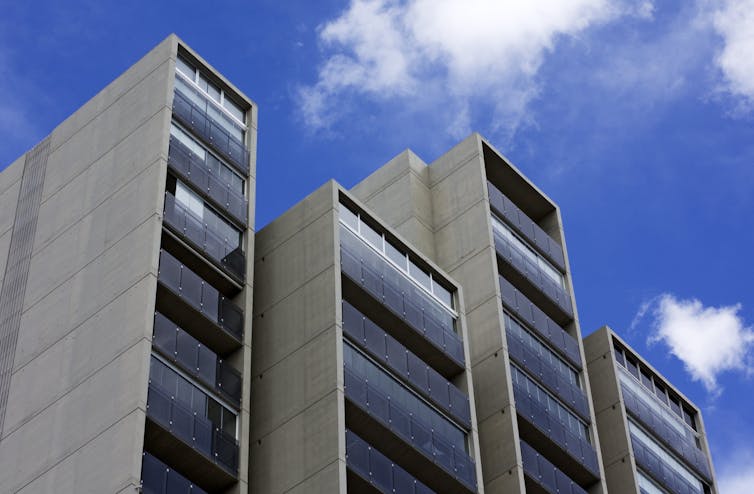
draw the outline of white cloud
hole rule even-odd
[[[751,327],[747,327],[739,315],[740,305],[717,307],[706,307],[698,300],[680,300],[669,294],[664,294],[658,298],[653,312],[654,320],[653,332],[648,339],[649,344],[662,342],[669,346],[670,353],[682,361],[686,370],[694,380],[702,382],[709,393],[718,394],[722,391],[718,383],[718,376],[725,371],[736,371],[751,372],[752,368],[748,351],[754,344],[754,332]]]
[[[716,58],[716,62],[725,77],[727,91],[734,95],[740,96],[750,105],[754,105],[754,0],[727,0],[722,8],[714,13],[714,26],[724,42],[723,48]]]
[[[525,2],[513,0],[352,0],[348,8],[335,19],[319,27],[319,38],[327,56],[319,67],[317,83],[299,89],[299,98],[305,122],[313,129],[327,128],[346,111],[343,102],[350,96],[367,96],[377,101],[395,100],[425,109],[433,107],[425,99],[432,98],[436,119],[445,119],[447,132],[460,135],[466,133],[477,108],[490,119],[492,130],[512,132],[525,120],[527,104],[541,91],[536,76],[547,54],[552,52],[560,37],[579,35],[587,29],[628,15],[646,19],[653,17],[652,2],[628,2],[624,0],[532,0]]]

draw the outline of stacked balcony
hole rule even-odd
[[[171,468],[154,456],[148,453],[143,453],[142,464],[142,477],[141,494],[207,494],[206,491],[195,485],[184,476],[175,470]]]
[[[160,305],[164,314],[190,332],[198,339],[222,354],[227,354],[241,347],[243,339],[243,311],[218,290],[180,262],[176,257],[163,250],[160,254],[160,262],[158,274],[158,299],[163,301]]]
[[[639,423],[650,431],[660,441],[669,448],[697,474],[707,482],[712,482],[709,464],[706,456],[696,443],[695,435],[687,425],[679,420],[652,395],[643,391],[642,385],[631,376],[621,367],[619,373],[621,384],[621,391],[627,412]]]
[[[239,468],[238,428],[243,386],[242,373],[235,367],[244,337],[244,312],[231,300],[244,289],[246,266],[243,238],[248,227],[248,203],[244,195],[245,181],[250,171],[249,154],[242,141],[245,131],[243,111],[236,105],[233,114],[223,109],[223,94],[219,88],[217,99],[190,79],[189,72],[194,71],[195,79],[207,80],[180,56],[176,75],[165,195],[162,238],[158,270],[157,294],[148,395],[142,478],[144,492],[197,494],[225,491],[238,480]]]
[[[519,429],[522,436],[539,451],[546,451],[551,459],[558,459],[557,463],[571,478],[579,483],[591,483],[599,478],[599,468],[596,450],[590,442],[586,423],[580,421],[540,385],[518,368],[511,366],[513,378],[513,388],[517,414],[525,421],[519,421]]]
[[[350,430],[346,430],[346,461],[349,473],[347,481],[349,494],[372,493],[374,488],[383,494],[433,494],[434,491],[416,479],[402,468]]]
[[[522,455],[523,468],[527,481],[528,488],[533,490],[532,484],[549,494],[586,494],[586,491],[572,480],[561,470],[551,463],[548,459],[541,455],[525,441],[521,441],[520,444]]]
[[[503,275],[518,285],[525,288],[530,298],[560,324],[565,324],[573,319],[572,301],[566,290],[562,280],[556,281],[552,277],[559,278],[565,271],[562,248],[497,189],[492,184],[488,184],[490,199],[494,246],[500,261],[498,267]]]
[[[415,282],[370,247],[347,227],[341,226],[341,270],[347,279],[369,295],[372,300],[409,328],[412,333],[405,336],[408,346],[421,349],[424,354],[433,354],[427,358],[433,366],[457,373],[463,370],[464,366],[463,344],[454,329],[454,317],[428,294],[416,286]]]
[[[199,94],[196,89],[185,86],[182,90],[176,87],[173,102],[173,117],[179,122],[198,136],[214,150],[245,175],[249,175],[249,152],[244,143],[239,140],[228,132],[217,118],[209,115],[207,107],[203,108],[192,100],[190,92],[195,92],[194,96],[204,99],[204,95]]]
[[[388,240],[372,229],[367,230],[368,240],[362,236],[356,213],[349,213],[357,225],[354,231],[352,223],[340,224],[340,252],[343,293],[344,383],[348,448],[349,492],[361,492],[364,485],[383,493],[412,493],[443,492],[465,494],[476,492],[476,466],[468,452],[468,437],[471,427],[471,413],[468,395],[454,384],[453,379],[465,371],[465,359],[462,341],[455,331],[455,313],[446,305],[452,303],[450,292],[442,290],[435,292],[431,274],[424,274],[424,284],[409,274],[412,264],[408,261],[399,269],[405,255],[394,249],[390,259],[385,251]]]

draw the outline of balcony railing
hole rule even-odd
[[[350,430],[346,430],[346,463],[348,468],[368,483],[384,494],[434,494],[434,491],[429,488],[377,450],[370,445]]]
[[[410,327],[423,336],[463,368],[465,360],[462,342],[454,330],[454,317],[428,294],[424,294],[415,284],[345,227],[341,227],[341,271],[347,276],[385,306],[394,314],[407,323]]]
[[[240,280],[245,279],[245,255],[241,247],[230,242],[216,233],[205,223],[180,204],[171,193],[165,193],[164,223],[174,232],[192,244],[196,249],[205,254],[215,263]]]
[[[631,434],[632,447],[637,466],[647,473],[673,494],[703,494],[701,490],[692,485],[676,472],[665,464],[651,449],[642,443],[635,435]]]
[[[157,280],[196,311],[200,313],[215,325],[222,329],[240,343],[243,339],[243,312],[229,300],[222,296],[219,291],[207,283],[200,277],[184,266],[173,256],[162,249],[160,256],[160,265]]]
[[[240,373],[221,359],[218,355],[167,318],[158,312],[155,314],[153,344],[160,352],[164,356],[179,365],[181,369],[199,380],[238,407],[240,405],[242,390],[242,378]]]
[[[552,415],[550,411],[537,400],[530,396],[526,390],[514,381],[513,385],[515,404],[517,413],[523,417],[543,434],[556,444],[596,477],[600,476],[596,452],[590,443],[574,434],[561,422],[560,418]]]
[[[534,286],[547,296],[567,317],[572,318],[573,314],[571,303],[571,299],[563,288],[557,284],[524,254],[506,238],[496,230],[493,229],[494,242],[496,251],[501,259],[511,266],[522,275]]]
[[[621,382],[622,392],[627,411],[677,454],[699,474],[707,481],[711,483],[711,475],[706,455],[700,449],[696,447],[695,440],[688,435],[681,434],[661,416],[653,411],[651,407],[636,393]]]
[[[535,449],[522,440],[520,443],[522,455],[523,469],[527,477],[534,481],[549,494],[588,494],[585,490],[543,456],[538,453]]]
[[[550,345],[554,349],[560,353],[573,365],[579,370],[583,369],[578,341],[571,336],[559,325],[534,304],[502,276],[499,276],[499,283],[503,302],[517,317],[523,321]]]
[[[203,109],[191,102],[189,98],[176,89],[174,93],[173,106],[173,114],[183,125],[192,130],[217,152],[219,153],[247,177],[249,174],[249,153],[244,144],[228,133],[223,126],[207,114]]]
[[[518,338],[506,330],[509,356],[517,363],[526,369],[529,374],[536,377],[544,386],[585,420],[591,420],[587,398],[583,391],[553,369],[552,364],[546,361],[532,350]]]
[[[168,163],[172,170],[186,181],[192,184],[206,196],[212,200],[214,204],[226,211],[243,225],[247,225],[247,202],[245,197],[234,190],[213,173],[204,161],[194,154],[182,143],[176,138],[171,135],[170,140]]]
[[[195,485],[185,477],[159,460],[151,454],[144,452],[142,462],[141,492],[144,494],[207,494],[207,492]]]
[[[421,453],[470,490],[476,491],[476,475],[474,463],[467,452],[457,447],[437,434],[428,426],[418,421],[416,417],[398,405],[363,379],[346,368],[344,372],[345,382],[345,395],[353,404],[368,414],[408,444]]]
[[[147,415],[150,419],[208,459],[235,476],[238,471],[238,445],[235,439],[224,432],[207,419],[198,415],[178,402],[168,393],[159,388],[156,384],[150,383],[148,388]]]
[[[494,213],[498,216],[502,218],[526,238],[526,240],[562,270],[565,270],[565,259],[562,247],[546,233],[509,199],[493,185],[488,182],[489,201]]]
[[[468,396],[404,346],[367,318],[347,302],[343,300],[343,330],[358,346],[366,351],[383,365],[408,382],[418,391],[437,405],[444,411],[456,419],[467,428],[471,428],[470,417],[470,408]]]

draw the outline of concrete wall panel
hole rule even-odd
[[[105,367],[28,421],[21,427],[9,432],[0,443],[0,492],[14,492],[40,476],[71,455],[84,448],[115,424],[138,409],[145,410],[146,388],[148,368],[144,364],[150,350],[149,341],[143,340],[123,353]],[[133,440],[129,456],[136,457],[141,453],[141,440]],[[113,465],[100,463],[101,468]]]
[[[33,306],[25,309],[22,320],[15,360],[15,367],[22,365],[63,338],[74,328],[78,326],[150,273],[154,276],[157,269],[156,263],[157,237],[161,228],[159,218],[155,217],[148,220],[122,240],[103,253],[71,277],[53,289]]]

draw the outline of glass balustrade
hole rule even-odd
[[[414,329],[463,367],[465,361],[462,342],[454,330],[454,317],[437,301],[422,289],[346,227],[342,225],[340,229],[341,243],[341,266],[342,272]]]
[[[381,364],[386,366],[398,376],[404,379],[422,394],[466,427],[470,429],[470,409],[468,396],[447,380],[413,353],[347,302],[343,300],[343,329],[345,334],[361,348],[366,351]]]
[[[242,388],[242,378],[240,373],[221,359],[217,354],[201,343],[162,314],[156,312],[154,323],[153,345],[160,351],[162,355],[178,365],[186,372],[211,388],[221,396],[240,407]]]
[[[570,296],[566,292],[562,285],[553,279],[548,270],[544,269],[542,264],[532,260],[531,252],[524,249],[519,242],[512,241],[511,236],[503,234],[504,228],[499,221],[493,219],[493,234],[496,252],[507,263],[520,273],[557,305],[560,310],[569,317],[573,316]]]
[[[506,307],[530,328],[553,348],[564,356],[570,364],[580,371],[583,367],[578,341],[570,335],[503,277],[498,276],[502,300]]]
[[[432,494],[435,492],[416,479],[404,469],[397,465],[350,430],[346,430],[346,463],[348,468],[374,487],[384,494]]]
[[[142,461],[141,494],[207,494],[207,492],[195,485],[185,477],[150,454],[144,451]]]
[[[211,322],[224,330],[239,342],[243,340],[243,312],[229,300],[220,294],[218,290],[207,283],[199,276],[184,266],[174,257],[165,251],[161,249],[158,279],[161,283],[195,310],[201,313]]]
[[[673,494],[704,494],[704,489],[702,483],[682,465],[665,451],[648,436],[630,422],[629,423],[630,434],[636,465],[657,481]]]
[[[176,137],[171,135],[168,160],[168,164],[173,171],[184,180],[192,184],[200,190],[218,206],[244,225],[247,225],[247,202],[242,192],[221,177],[217,166],[213,167],[208,164],[209,156],[206,152],[204,159],[194,153]]]
[[[235,438],[224,432],[213,424],[213,422],[191,410],[188,406],[183,405],[170,394],[154,383],[150,383],[148,388],[147,411],[147,416],[177,438],[207,458],[235,475],[238,470],[238,446]]]
[[[215,231],[205,222],[190,211],[187,207],[182,204],[170,193],[165,193],[164,223],[168,225],[170,229],[187,240],[203,253],[235,277],[241,280],[245,279],[245,255],[236,238],[228,238]]]
[[[665,409],[658,403],[653,402],[655,396],[647,394],[638,382],[632,381],[634,379],[621,368],[619,375],[624,402],[628,412],[666,444],[708,482],[712,480],[706,455],[701,450],[697,448],[694,433],[676,420],[671,411]]]
[[[544,386],[570,407],[585,420],[590,420],[589,405],[585,394],[578,384],[579,380],[578,374],[575,370],[540,341],[507,313],[504,313],[509,356],[518,364],[525,368],[530,375],[537,377]]]
[[[472,491],[476,491],[476,475],[473,461],[463,447],[458,447],[435,432],[431,428],[365,380],[347,368],[344,371],[346,397],[354,404],[372,417],[418,451],[422,453]]]
[[[543,456],[538,453],[535,449],[525,442],[520,441],[524,474],[534,481],[549,494],[588,494],[585,490]]]
[[[599,470],[596,453],[588,438],[588,427],[583,422],[557,402],[545,391],[515,367],[511,365],[515,405],[518,414],[523,417],[543,434],[553,441],[594,475],[599,477]]]
[[[207,109],[202,107],[192,100],[192,94],[190,89],[176,87],[173,102],[173,115],[181,124],[190,129],[205,141],[217,152],[238,170],[248,177],[249,172],[249,153],[242,141],[230,134],[221,121],[207,113]]]
[[[488,181],[489,201],[494,213],[503,218],[519,232],[523,235],[530,244],[534,245],[557,266],[560,270],[565,271],[565,257],[561,246],[524,213],[498,189]]]

